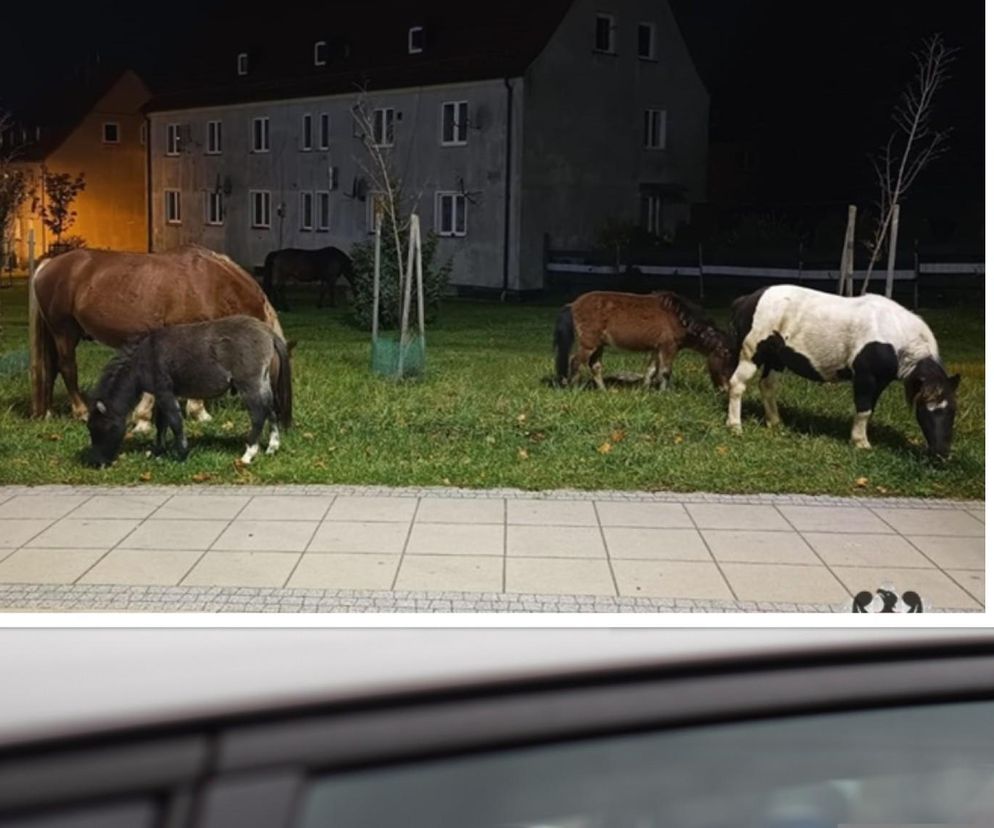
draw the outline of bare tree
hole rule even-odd
[[[860,293],[866,294],[873,269],[881,254],[885,239],[890,231],[889,266],[885,290],[886,296],[891,297],[893,284],[893,264],[896,245],[900,204],[921,171],[947,149],[949,129],[939,130],[933,124],[935,94],[949,78],[949,68],[956,50],[946,46],[940,33],[925,39],[913,56],[917,67],[916,75],[905,87],[892,112],[894,128],[885,145],[872,160],[879,191],[877,204],[878,218],[873,238],[864,243],[870,252],[870,260]]]
[[[0,141],[0,272],[6,266],[9,254],[7,247],[8,241],[11,237],[10,226],[20,207],[28,195],[28,184],[24,171],[15,167],[16,149]],[[0,136],[4,136],[13,125],[11,117],[6,113],[0,112]],[[0,319],[0,333],[2,333],[2,319]]]

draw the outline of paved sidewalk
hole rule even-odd
[[[279,611],[305,612],[406,611],[666,612],[671,611],[843,611],[857,592],[892,583],[898,591],[915,590],[924,597],[928,611],[982,611],[984,596],[984,502],[968,501],[612,492],[422,489],[334,486],[228,487],[88,487],[0,487],[0,610]]]

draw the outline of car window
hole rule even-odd
[[[994,824],[994,703],[985,701],[817,715],[652,732],[471,755],[313,777],[301,802],[296,828],[469,828],[833,828],[848,824]]]

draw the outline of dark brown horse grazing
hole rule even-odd
[[[264,263],[263,287],[271,302],[281,310],[289,310],[285,289],[286,281],[321,281],[317,306],[322,308],[325,292],[330,296],[329,306],[334,307],[334,286],[340,275],[354,288],[352,262],[348,255],[338,248],[330,246],[314,250],[290,248],[269,252]]]
[[[277,315],[254,279],[230,259],[205,248],[190,245],[169,252],[146,254],[76,249],[40,263],[30,284],[32,414],[41,417],[50,410],[56,371],[62,374],[70,397],[74,415],[85,420],[88,410],[78,388],[75,348],[84,336],[116,349],[129,339],[165,326],[203,321],[240,314],[256,317],[282,337]],[[138,408],[147,430],[152,400],[147,394]],[[200,402],[187,408],[191,414],[199,407],[201,419],[209,419]]]
[[[564,385],[577,378],[581,364],[589,366],[598,388],[605,389],[601,359],[604,347],[608,345],[630,351],[653,352],[653,357],[644,379],[644,387],[650,386],[654,378],[661,389],[665,388],[671,375],[672,364],[679,350],[688,347],[707,356],[710,375],[715,387],[725,390],[737,363],[734,344],[730,336],[716,327],[704,314],[702,309],[675,293],[663,291],[647,294],[595,291],[584,294],[561,310],[555,327],[554,341],[557,379]],[[575,340],[577,346],[575,355],[569,357]]]

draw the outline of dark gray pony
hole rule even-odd
[[[91,404],[87,423],[92,443],[88,464],[101,468],[114,462],[124,438],[127,416],[145,391],[155,397],[156,454],[164,453],[166,429],[173,430],[176,453],[182,461],[189,451],[178,398],[211,399],[230,391],[239,394],[250,413],[251,429],[241,462],[250,463],[259,450],[259,438],[268,417],[271,426],[267,454],[275,453],[280,443],[279,427],[289,428],[292,422],[292,384],[288,345],[261,321],[244,314],[205,322],[171,326],[158,329],[123,346],[104,368]]]
[[[321,281],[317,306],[322,307],[325,293],[329,294],[329,306],[334,307],[334,286],[339,276],[343,276],[354,290],[354,278],[351,258],[339,248],[330,246],[321,249],[309,250],[290,248],[269,252],[264,263],[263,288],[273,305],[279,310],[289,310],[285,287],[287,281]]]

